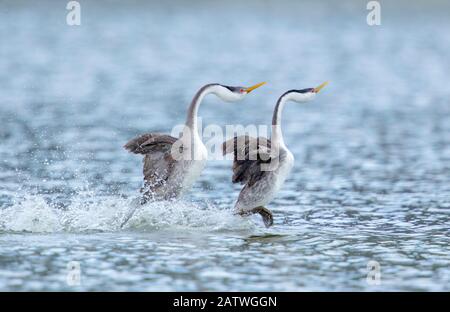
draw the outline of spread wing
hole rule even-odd
[[[265,138],[261,137],[256,138],[245,135],[241,136],[238,136],[226,141],[222,145],[223,155],[233,153],[234,157],[233,166],[233,172],[232,183],[238,183],[252,185],[263,177],[268,172],[261,170],[261,165],[271,163],[271,157],[270,151],[271,145],[271,141]]]
[[[137,137],[129,141],[124,147],[126,149],[130,152],[137,154],[144,154],[144,161],[143,172],[146,183],[151,189],[156,188],[164,184],[169,176],[176,162],[171,155],[172,146],[178,139],[168,135],[156,133],[148,133]]]

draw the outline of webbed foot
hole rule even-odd
[[[261,206],[257,207],[247,211],[241,211],[237,213],[242,216],[246,216],[257,213],[260,214],[263,220],[264,224],[267,228],[273,225],[273,215],[271,211],[264,207]]]

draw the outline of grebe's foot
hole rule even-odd
[[[236,212],[236,214],[238,214],[242,216],[247,216],[252,214],[259,213],[261,216],[263,220],[264,224],[267,228],[273,225],[273,215],[271,211],[264,207],[261,206],[245,211],[244,210]]]
[[[268,209],[264,207],[261,206],[254,209],[255,211],[255,213],[259,213],[261,216],[263,220],[265,226],[268,228],[273,225],[273,216],[272,212]]]

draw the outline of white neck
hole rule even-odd
[[[194,150],[198,150],[199,147],[203,145],[203,143],[198,133],[198,123],[197,121],[198,109],[202,101],[205,96],[211,93],[216,93],[219,87],[219,84],[207,84],[198,90],[191,102],[191,103],[188,109],[183,136],[183,140],[186,147],[189,147]]]
[[[190,128],[192,132],[198,133],[197,117],[198,113],[198,109],[202,101],[205,96],[216,91],[219,86],[218,84],[208,84],[199,89],[199,91],[197,92],[192,100],[187,113],[187,116],[185,125]]]
[[[284,93],[278,100],[274,110],[272,122],[272,145],[276,147],[285,148],[286,148],[283,137],[281,126],[281,118],[282,112],[286,103],[286,102],[290,100],[290,94],[292,93]]]

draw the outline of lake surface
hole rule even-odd
[[[81,26],[67,26],[65,2],[1,1],[0,6],[0,291],[28,290],[273,291],[383,291],[450,290],[450,62],[450,31],[449,6],[445,1],[382,3],[382,25],[369,27],[366,22],[366,1],[346,1],[338,8],[333,1],[300,3],[285,1],[215,4],[206,0],[187,5],[180,0],[166,6],[152,2],[82,1]],[[297,160],[292,173],[277,197],[267,206],[274,212],[275,226],[265,229],[259,217],[243,218],[231,214],[240,187],[231,184],[231,161],[211,160],[190,193],[178,202],[152,203],[140,208],[122,230],[119,225],[132,206],[142,182],[141,157],[127,153],[121,146],[138,134],[154,131],[171,132],[173,126],[184,122],[187,105],[200,86],[212,82],[234,85],[250,85],[264,80],[269,83],[248,95],[242,103],[224,103],[210,95],[200,109],[203,125],[269,125],[276,98],[288,89],[314,87],[327,79],[331,82],[310,104],[288,103],[282,117],[285,141]],[[67,280],[79,265],[80,282],[74,284]],[[375,283],[367,280],[373,266],[380,271]]]

